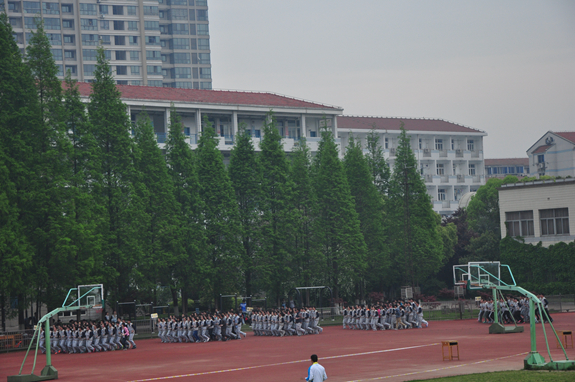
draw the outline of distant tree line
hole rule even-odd
[[[402,285],[419,286],[430,282],[452,256],[457,242],[457,225],[443,223],[432,207],[406,132],[402,130],[393,173],[389,168],[375,132],[369,135],[366,149],[352,137],[342,160],[332,132],[324,128],[317,152],[312,155],[303,139],[291,154],[285,153],[272,111],[266,119],[259,151],[240,125],[228,166],[224,165],[216,133],[206,118],[196,151],[186,143],[178,113],[173,108],[164,153],[159,149],[150,119],[144,116],[132,124],[115,83],[110,66],[100,46],[89,102],[82,102],[75,82],[68,75],[62,87],[42,24],[32,36],[24,58],[14,41],[5,14],[0,19],[0,300],[3,322],[7,315],[31,307],[37,312],[43,303],[50,309],[60,305],[68,289],[79,284],[104,283],[107,301],[157,301],[159,290],[169,288],[173,302],[187,312],[189,299],[215,307],[220,293],[265,296],[275,305],[293,295],[293,287],[330,285],[335,301],[364,301],[371,292],[395,294]]]

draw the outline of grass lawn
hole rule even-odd
[[[549,381],[570,382],[575,381],[575,371],[531,371],[521,370],[519,371],[511,371],[495,372],[476,374],[463,375],[425,380],[426,381],[449,382],[517,382],[544,382]]]

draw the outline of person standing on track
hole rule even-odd
[[[318,355],[314,354],[310,356],[312,364],[308,370],[308,376],[304,379],[309,382],[322,382],[328,379],[325,370],[325,368],[318,363]]]

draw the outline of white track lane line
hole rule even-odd
[[[223,370],[187,374],[161,377],[144,379],[129,381],[132,382],[143,382],[164,380],[185,377],[190,377],[224,373],[238,371],[277,366],[285,365],[297,363],[309,362],[309,358],[305,360],[301,360],[293,361],[271,364],[251,366],[247,367]],[[398,351],[413,349],[437,345],[440,343],[432,343],[430,344],[420,345],[400,348],[380,350],[368,352],[348,354],[338,355],[336,356],[322,357],[322,359],[333,359],[374,354]]]
[[[475,362],[471,363],[451,366],[440,368],[427,370],[395,375],[389,376],[385,376],[367,379],[356,380],[348,381],[346,382],[360,382],[380,380],[399,377],[409,376],[419,374],[427,373],[444,370],[456,368],[484,363],[492,361],[504,359],[529,354],[528,352],[523,352],[525,353],[521,353],[513,355]]]

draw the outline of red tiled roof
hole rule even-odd
[[[527,158],[507,158],[489,159],[485,159],[484,161],[486,166],[508,165],[521,165],[528,166],[529,164],[529,158],[525,157]]]
[[[575,132],[552,132],[555,134],[573,143],[575,143]]]
[[[341,110],[341,108],[311,102],[270,93],[232,91],[185,89],[141,86],[123,85],[117,85],[117,89],[121,92],[123,99],[153,100],[198,103],[240,105],[275,107],[329,109],[334,110]],[[91,93],[91,84],[82,82],[78,82],[79,91],[82,96],[89,96]]]
[[[450,122],[438,119],[395,118],[379,117],[343,116],[337,116],[338,129],[342,130],[349,129],[361,129],[392,130],[398,131],[402,121],[404,124],[404,128],[408,131],[432,131],[455,132],[478,133],[484,133],[483,131],[467,127]]]
[[[536,154],[545,152],[552,146],[550,145],[544,145],[540,146],[531,154]]]

